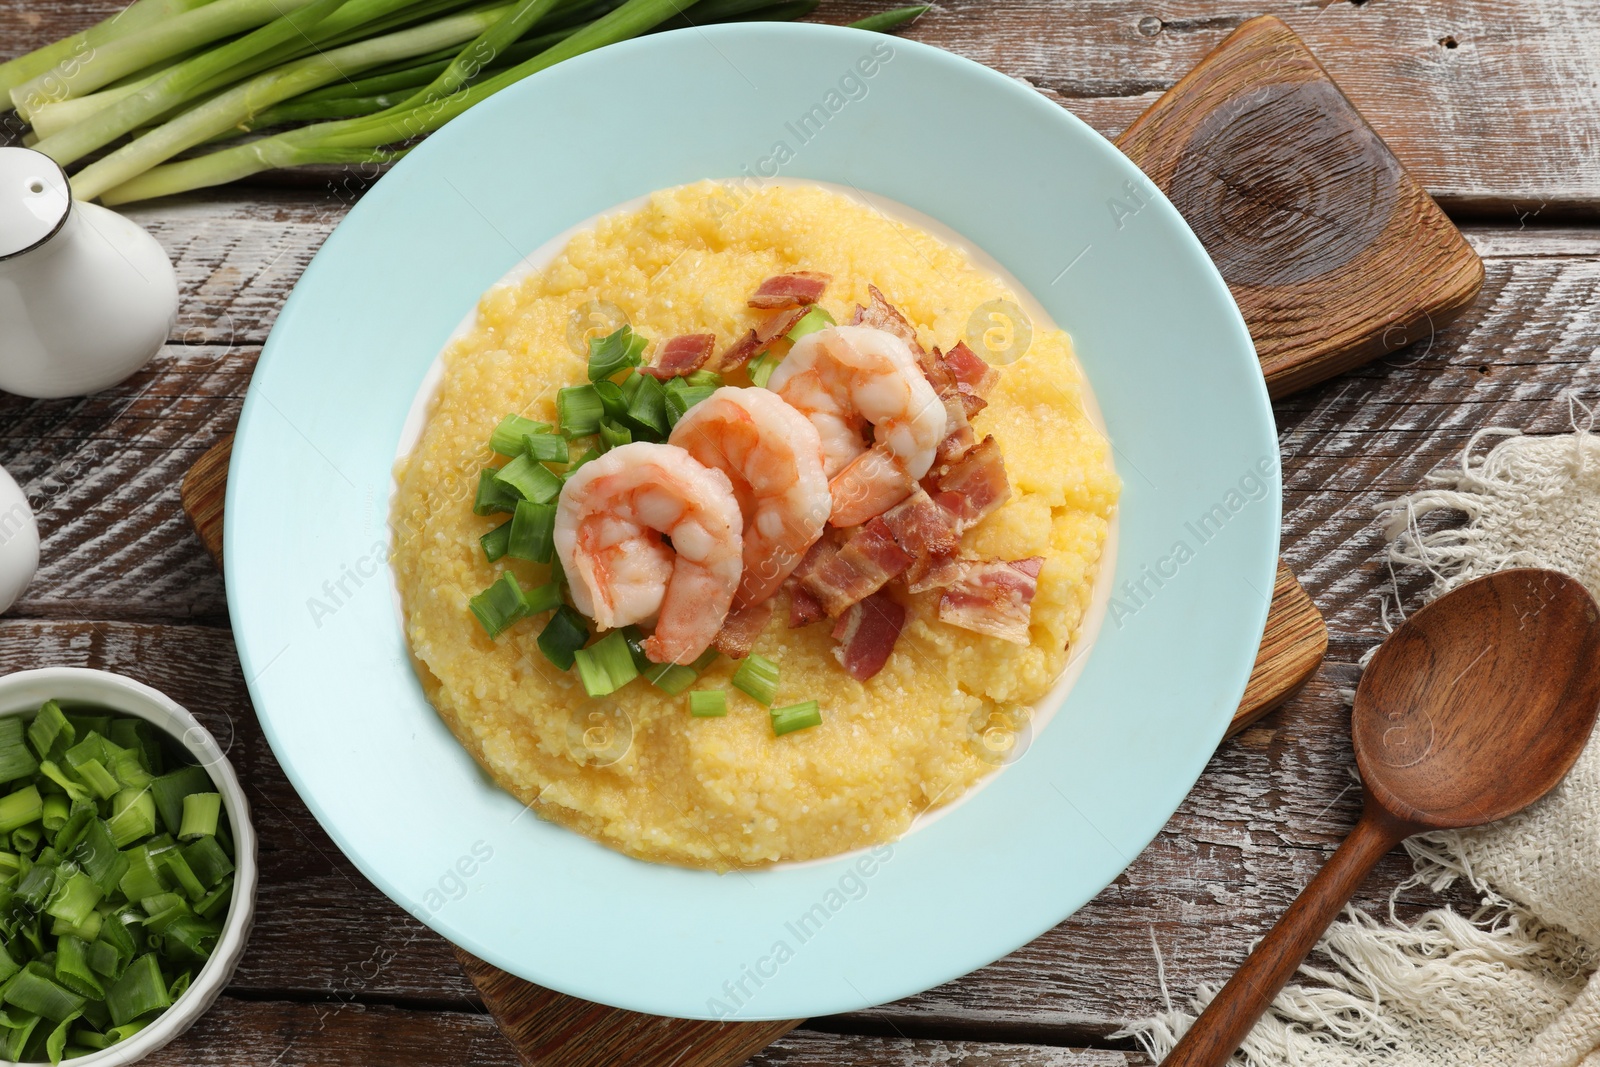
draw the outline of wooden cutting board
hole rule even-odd
[[[1483,266],[1461,235],[1358,114],[1301,41],[1278,19],[1263,16],[1246,23],[1134,123],[1116,142],[1184,213],[1227,280],[1251,331],[1270,391],[1276,398],[1424,337],[1466,309],[1482,284]],[[463,967],[529,1067],[735,1067],[801,1022],[720,1023],[665,1019],[584,1002],[522,981],[457,949]],[[1328,647],[1326,625],[1290,570],[1280,563],[1267,624],[1247,689],[1227,733],[1233,735],[1287,698],[1313,674]],[[221,563],[224,489],[232,441],[228,438],[206,453],[187,474],[182,489],[183,506],[212,554]],[[1131,213],[1142,204],[1113,197],[1106,209]]]

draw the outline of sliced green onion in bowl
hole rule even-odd
[[[763,656],[752,654],[740,663],[732,678],[732,684],[764,706],[770,707],[776,696],[779,679],[779,669],[777,664]]]
[[[549,431],[549,425],[514,414],[508,414],[501,421],[491,435],[490,446],[494,452],[513,458],[523,452],[523,437]]]
[[[820,306],[813,305],[790,329],[785,335],[790,341],[797,341],[807,335],[837,324],[830,313]]]
[[[715,689],[713,690],[694,690],[689,693],[689,709],[692,717],[721,717],[727,715],[726,696],[725,690]]]
[[[795,731],[821,725],[822,719],[818,703],[815,699],[798,704],[771,709],[770,716],[774,736],[781,736]]]

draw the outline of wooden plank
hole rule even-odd
[[[1405,345],[1423,323],[1436,328],[1453,320],[1477,296],[1484,270],[1477,255],[1335,85],[1304,43],[1278,18],[1265,16],[1247,21],[1117,138],[1117,144],[1173,202],[1197,235],[1228,284],[1247,322],[1271,396],[1287,395]],[[1138,189],[1107,201],[1120,229],[1144,204]]]
[[[524,1063],[487,1015],[463,1012],[413,1011],[346,1000],[317,1002],[257,1001],[225,996],[185,1035],[143,1062],[151,1067],[370,1067],[395,1064],[521,1067]],[[748,1067],[1027,1067],[1127,1067],[1133,1058],[1123,1052],[998,1043],[837,1034],[801,1029],[749,1061]],[[671,1067],[672,1059],[658,1052],[641,1060],[607,1061],[609,1067]]]
[[[962,54],[1027,82],[1110,137],[1121,131],[1244,20],[1259,14],[1277,14],[1303,38],[1403,163],[1447,210],[1543,220],[1579,215],[1594,218],[1600,199],[1595,133],[1600,126],[1600,87],[1593,76],[1594,56],[1600,53],[1600,11],[1577,0],[1510,5],[1496,0],[1421,0],[1411,3],[1349,3],[1314,0],[1103,0],[1084,4],[1061,4],[1046,0],[945,0],[911,27],[905,35]],[[0,57],[37,47],[117,10],[120,0],[0,0]],[[875,0],[827,0],[811,19],[839,23],[891,5]],[[0,121],[0,137],[21,133],[10,114]]]

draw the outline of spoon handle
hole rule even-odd
[[[1382,856],[1409,834],[1407,827],[1369,805],[1355,828],[1203,1012],[1164,1062],[1164,1067],[1220,1067],[1231,1057],[1258,1019]]]

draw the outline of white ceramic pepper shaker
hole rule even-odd
[[[178,292],[175,271],[159,243],[139,225],[104,207],[73,201],[66,173],[50,157],[25,148],[0,148],[0,390],[40,399],[92,393],[118,383],[144,365],[163,345],[176,319]]]
[[[0,613],[4,613],[19,598],[34,576],[39,562],[39,537],[34,515],[23,491],[4,469],[0,467]]]

